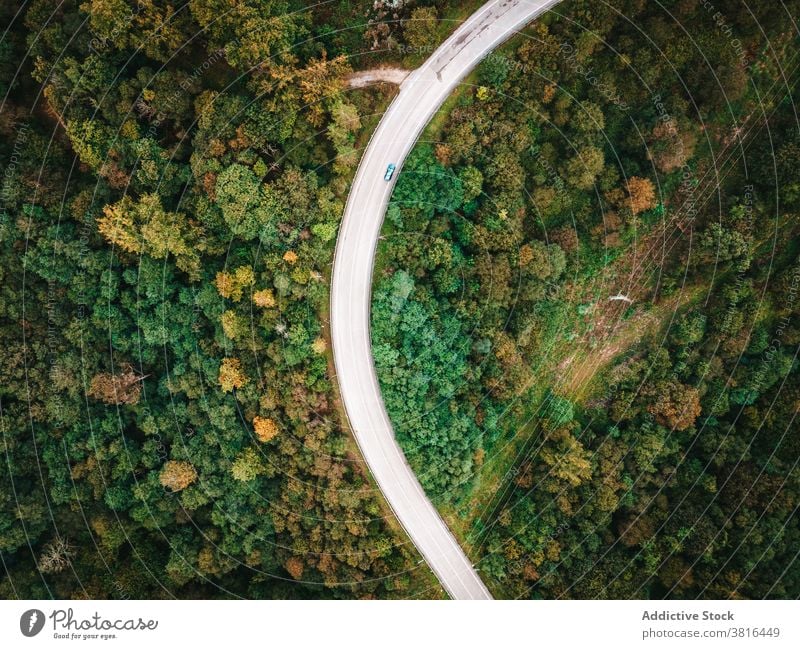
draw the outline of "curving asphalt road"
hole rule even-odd
[[[375,252],[386,208],[403,162],[425,126],[461,80],[493,49],[534,18],[555,4],[559,0],[492,0],[481,7],[450,36],[421,67],[410,74],[401,85],[399,93],[384,115],[363,155],[349,195],[337,241],[331,290],[331,329],[334,358],[341,395],[350,424],[361,451],[378,485],[404,529],[451,597],[455,599],[491,599],[491,594],[424,492],[397,443],[383,402],[371,353],[370,322],[371,287]],[[392,182],[383,181],[383,176],[389,162],[398,166]]]

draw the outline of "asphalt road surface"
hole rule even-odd
[[[493,49],[559,0],[494,0],[485,4],[457,29],[422,66],[410,74],[401,85],[399,93],[384,115],[363,155],[349,195],[337,241],[331,290],[331,328],[334,357],[340,391],[351,427],[361,451],[378,485],[404,529],[451,597],[455,599],[491,599],[491,594],[426,495],[396,442],[392,426],[383,402],[371,353],[370,324],[371,286],[376,246],[389,199],[403,162],[425,126],[461,80]],[[390,162],[398,166],[391,182],[384,181],[384,174]]]

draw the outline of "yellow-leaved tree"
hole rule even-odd
[[[181,491],[196,481],[197,477],[196,471],[190,463],[183,461],[170,460],[165,463],[159,476],[159,480],[162,486],[169,489],[174,492]]]
[[[276,437],[279,431],[276,423],[273,419],[256,416],[253,420],[253,425],[256,436],[260,441],[265,443],[270,441]]]
[[[241,361],[237,358],[225,358],[220,365],[218,379],[221,386],[224,392],[229,392],[242,387],[247,383],[247,379],[241,367]]]

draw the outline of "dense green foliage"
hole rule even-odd
[[[784,19],[800,10],[798,3],[773,6],[685,0],[658,3],[624,0],[606,3],[569,0],[485,62],[420,142],[399,176],[381,243],[373,309],[373,349],[388,408],[408,459],[499,593],[515,597],[799,597],[800,589],[798,502],[800,495],[800,448],[797,435],[800,259],[796,173],[800,160],[795,102],[797,35]],[[607,299],[620,291],[634,303]]]
[[[409,459],[499,594],[517,597],[800,597],[797,441],[800,250],[797,244],[799,134],[795,111],[796,4],[748,6],[738,1],[568,1],[482,65],[402,168],[381,245],[373,312],[374,353],[386,401]],[[387,514],[343,425],[332,382],[327,332],[328,277],[337,227],[359,149],[387,98],[378,90],[348,92],[344,79],[353,66],[419,62],[453,25],[436,22],[461,3],[348,1],[228,0],[34,0],[0,5],[7,31],[0,42],[0,366],[0,419],[5,464],[0,476],[0,597],[409,597],[441,594]],[[631,293],[633,305],[606,300],[618,290]]]
[[[380,2],[322,2],[312,11],[296,0],[192,0],[178,4],[164,0],[34,0],[0,7],[6,31],[0,50],[2,204],[0,208],[0,363],[3,368],[0,405],[4,458],[0,479],[0,597],[300,597],[437,596],[440,592],[395,528],[341,424],[332,387],[324,321],[328,300],[327,274],[347,186],[358,158],[355,139],[362,134],[361,116],[378,112],[385,99],[379,91],[347,92],[345,76],[359,51],[372,63],[387,43],[404,44],[403,25],[388,18]],[[404,19],[433,2],[409,3],[395,18]],[[403,58],[396,48],[385,57]]]

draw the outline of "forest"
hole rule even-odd
[[[800,307],[797,80],[797,4],[684,1],[650,3],[631,0],[607,3],[572,1],[561,4],[485,60],[432,122],[402,169],[384,225],[374,280],[372,324],[373,352],[386,404],[410,463],[496,596],[515,598],[796,598],[800,596],[798,439]]]
[[[488,57],[444,106],[399,172],[376,263],[372,318],[373,353],[387,407],[409,462],[497,598],[800,597],[797,436],[800,252],[798,241],[800,134],[796,111],[797,1],[752,6],[731,0],[567,0]],[[4,464],[0,477],[0,598],[443,598],[444,592],[392,516],[358,452],[338,397],[328,329],[329,281],[338,225],[361,151],[397,88],[389,85],[349,88],[349,73],[384,65],[414,68],[479,2],[369,0],[8,0],[0,5],[4,34],[0,40],[0,422]]]
[[[346,428],[334,389],[326,320],[330,266],[338,223],[360,146],[394,89],[382,87],[350,92],[345,79],[353,67],[403,61],[420,43],[437,42],[452,25],[434,18],[458,13],[445,3],[413,2],[393,10],[381,2],[322,1],[312,9],[295,0],[64,0],[11,1],[0,7],[5,32],[0,43],[0,178],[0,316],[0,420],[5,458],[0,476],[0,595],[4,598],[358,598],[441,597],[442,591],[391,517]]]

